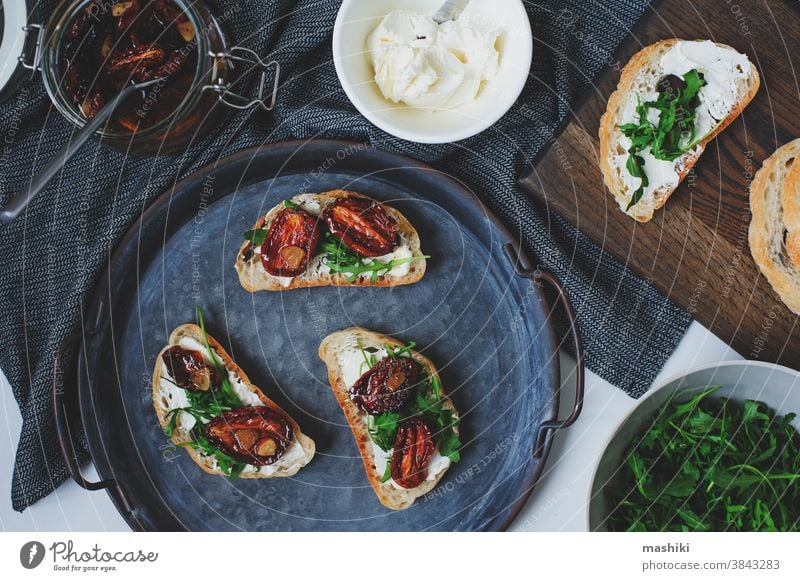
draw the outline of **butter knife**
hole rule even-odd
[[[446,0],[445,2],[433,16],[433,20],[439,24],[452,20],[456,20],[470,2],[470,0]]]

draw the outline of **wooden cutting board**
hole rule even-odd
[[[798,317],[786,308],[752,260],[748,243],[749,212],[748,187],[763,160],[780,145],[800,136],[800,9],[797,2],[785,0],[664,0],[653,2],[601,74],[549,148],[534,162],[532,171],[521,179],[522,187],[544,201],[552,209],[690,313],[743,356],[800,368],[800,327]],[[655,41],[671,37],[712,40],[730,45],[749,56],[761,73],[761,90],[739,119],[710,144],[692,172],[650,222],[642,225],[623,214],[605,188],[598,164],[598,122],[619,79],[619,68],[639,49]]]

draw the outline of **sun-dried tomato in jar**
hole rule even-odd
[[[76,126],[82,126],[125,87],[143,81],[162,79],[126,99],[97,133],[105,144],[130,153],[155,154],[180,152],[205,134],[217,128],[227,108],[221,101],[221,95],[236,78],[229,46],[219,23],[203,0],[79,0],[63,3],[56,8],[44,28],[46,41],[41,52],[40,66],[45,87],[59,112]]]
[[[125,87],[133,83],[160,78],[165,81],[128,98],[111,117],[110,128],[133,133],[162,121],[174,113],[191,89],[197,65],[197,34],[187,15],[170,0],[118,0],[109,6],[89,3],[73,19],[66,29],[59,65],[64,72],[64,91],[71,102],[88,120]]]

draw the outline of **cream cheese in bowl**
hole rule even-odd
[[[384,97],[396,103],[403,103],[412,107],[435,109],[458,107],[475,101],[485,82],[491,81],[497,73],[500,56],[496,46],[500,31],[466,19],[445,22],[440,25],[425,13],[400,10],[395,10],[387,14],[367,39],[367,50],[375,75],[375,80]]]
[[[529,79],[533,47],[532,32],[525,4],[520,0],[471,0],[457,19],[439,25],[431,17],[442,2],[428,0],[343,0],[333,31],[332,46],[333,59],[342,88],[359,113],[379,128],[399,138],[418,143],[447,143],[469,138],[489,128],[511,109]]]

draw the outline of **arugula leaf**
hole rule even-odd
[[[244,240],[251,242],[255,246],[259,246],[263,244],[266,239],[268,232],[268,230],[261,228],[255,229],[247,230],[244,234]]]
[[[414,347],[416,347],[416,342],[410,341],[407,345],[399,347],[393,347],[387,344],[384,344],[384,348],[390,357],[406,355],[410,355]]]
[[[384,483],[391,479],[391,459],[387,459],[387,461],[385,469],[383,475],[381,476],[380,483]]]
[[[348,274],[347,281],[351,283],[356,281],[361,274],[369,273],[371,282],[376,283],[379,276],[384,275],[396,267],[414,261],[430,258],[430,255],[405,257],[384,262],[374,259],[363,258],[352,251],[342,242],[330,233],[326,231],[322,247],[324,254],[323,261],[333,273]]]
[[[215,457],[221,471],[228,476],[231,480],[235,480],[241,473],[247,465],[247,464],[234,459],[223,452],[211,444],[206,437],[204,428],[198,423],[192,430],[193,440],[180,445],[188,447],[199,451],[205,455]]]
[[[400,418],[400,414],[395,412],[385,412],[374,416],[368,416],[368,431],[374,443],[384,451],[388,451],[393,448],[398,425]]]
[[[696,113],[694,103],[700,89],[707,83],[697,70],[693,68],[683,76],[684,88],[673,91],[662,89],[655,101],[644,102],[638,101],[635,109],[637,122],[618,125],[619,130],[631,141],[625,168],[631,176],[641,180],[640,186],[634,191],[626,208],[628,210],[640,201],[649,182],[644,169],[645,164],[641,154],[646,148],[650,147],[650,154],[657,160],[672,161],[689,151],[696,145]],[[651,110],[659,112],[656,124],[650,121],[649,114]]]
[[[405,419],[419,417],[427,421],[434,430],[434,437],[439,453],[455,463],[460,461],[460,449],[462,445],[457,433],[459,420],[453,410],[445,408],[441,383],[437,375],[429,375],[419,383],[413,398],[399,412],[386,412],[373,416],[368,416],[368,431],[374,443],[385,452],[393,448],[399,423]],[[409,353],[416,344],[412,342],[405,346],[394,348],[385,346],[389,355]]]
[[[738,402],[713,396],[720,386],[714,386],[698,393],[685,402],[672,396],[663,404],[645,430],[632,440],[618,474],[605,490],[614,509],[607,520],[612,530],[643,531],[700,531],[713,530],[756,531],[763,530],[800,531],[797,508],[800,504],[800,436],[791,424],[796,416],[792,414],[777,418],[764,403],[755,401]]]
[[[232,407],[242,407],[242,403],[232,386],[229,379],[228,371],[218,357],[215,351],[211,348],[205,328],[202,310],[200,307],[197,307],[197,316],[206,349],[212,362],[222,379],[219,390],[223,397],[228,401],[236,404]]]
[[[366,365],[369,370],[377,364],[377,359],[375,353],[371,353],[366,350],[363,346],[360,339],[358,339],[357,344],[364,360],[364,365]]]

